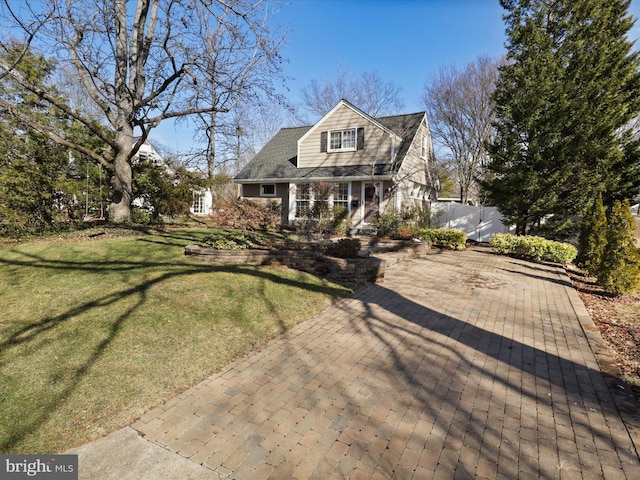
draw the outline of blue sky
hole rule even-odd
[[[501,17],[503,11],[497,0],[294,0],[274,19],[289,25],[288,41],[282,57],[290,59],[285,71],[293,80],[289,82],[289,97],[294,103],[300,97],[300,91],[314,79],[321,81],[327,79],[339,64],[356,74],[377,71],[384,80],[393,82],[401,87],[406,112],[422,111],[419,99],[425,79],[441,66],[453,63],[465,64],[481,55],[500,55],[504,50],[504,25]]]
[[[354,74],[376,71],[383,80],[392,82],[401,87],[401,96],[405,106],[401,113],[410,113],[424,110],[420,98],[425,80],[443,66],[454,64],[464,65],[481,55],[498,56],[505,52],[505,27],[502,18],[503,11],[498,0],[291,0],[274,18],[274,27],[288,30],[285,47],[281,52],[285,60],[284,75],[290,78],[282,91],[292,104],[300,104],[301,90],[314,79],[320,82],[331,77],[340,64]],[[179,148],[191,140],[191,132],[184,130],[176,131],[171,124],[164,124],[150,136],[171,149]],[[640,17],[640,0],[633,0],[631,10],[636,18]],[[633,38],[640,38],[640,21],[632,33]]]

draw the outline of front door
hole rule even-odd
[[[378,214],[380,206],[380,191],[381,187],[380,183],[365,183],[363,188],[364,204],[364,213],[363,224],[369,224],[376,219],[376,215]]]

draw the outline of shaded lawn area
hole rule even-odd
[[[345,287],[303,273],[279,267],[212,266],[185,257],[183,247],[212,232],[208,229],[185,229],[163,234],[116,238],[97,237],[83,242],[55,241],[29,243],[0,248],[0,453],[56,453],[77,446],[130,423],[144,412],[193,385],[232,361],[352,292]]]

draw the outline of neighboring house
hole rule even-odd
[[[167,168],[162,157],[148,140],[145,140],[143,144],[139,148],[132,160],[132,165],[142,161],[148,161],[155,166],[162,166]],[[148,206],[143,198],[137,197],[132,200],[132,206],[140,208],[150,208]],[[134,137],[134,143],[138,141],[140,137]]]
[[[373,118],[346,101],[342,100],[315,125],[281,129],[233,180],[241,186],[241,198],[276,200],[282,204],[282,224],[292,224],[308,215],[316,201],[328,201],[329,207],[341,206],[347,209],[351,227],[355,229],[366,229],[380,212],[399,211],[402,207],[415,205],[424,206],[429,200],[437,197],[434,153],[426,113],[419,113]]]
[[[193,190],[193,202],[190,208],[190,213],[197,215],[209,215],[212,211],[212,196],[209,189]],[[149,160],[154,165],[163,167],[168,172],[173,173],[162,157],[155,148],[149,141],[145,141],[140,147],[137,154],[134,158],[133,162]],[[135,198],[132,203],[135,207],[147,207],[143,198]],[[133,140],[137,141],[138,137]]]
[[[164,165],[164,160],[162,157],[148,140],[145,140],[138,150],[138,151],[133,160],[133,164],[139,161],[143,161],[148,160],[155,165]],[[139,137],[134,138],[134,142],[138,141]]]
[[[193,190],[193,200],[192,204],[190,208],[190,212],[195,215],[210,215],[213,210],[213,197],[210,190],[205,188],[197,191]]]

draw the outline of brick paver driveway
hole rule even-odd
[[[438,253],[388,267],[383,285],[369,285],[325,311],[161,407],[145,415],[132,426],[147,438],[228,478],[395,478],[562,478],[640,478],[640,462],[633,440],[637,434],[637,404],[628,402],[618,409],[615,379],[601,371],[588,336],[597,339],[585,309],[560,267],[492,255],[487,249],[477,248],[461,252]]]

